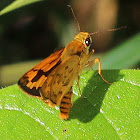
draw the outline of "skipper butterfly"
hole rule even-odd
[[[44,101],[45,103],[51,107],[60,106],[60,118],[63,119],[68,119],[70,110],[72,106],[71,99],[73,93],[72,91],[72,87],[75,79],[78,78],[81,72],[85,67],[94,65],[96,63],[100,64],[98,65],[99,67],[98,72],[102,78],[105,82],[110,84],[110,83],[106,81],[103,77],[101,73],[101,63],[99,58],[94,59],[96,60],[89,61],[95,50],[89,51],[92,42],[91,35],[98,33],[99,32],[91,33],[91,34],[87,32],[79,32],[75,37],[66,47],[55,52],[45,59],[39,64],[37,65],[22,76],[19,81],[18,84],[21,89],[30,95],[37,97],[38,97]],[[80,31],[80,27],[72,9],[71,7],[71,9],[73,14],[76,20]],[[107,31],[113,31],[119,29],[111,29]]]

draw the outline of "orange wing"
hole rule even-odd
[[[41,88],[47,78],[47,77],[53,69],[55,69],[61,62],[61,57],[60,57],[64,49],[64,48],[55,52],[45,59],[40,63],[30,70],[28,72],[22,76],[18,82],[18,84],[21,88],[22,89],[27,93],[34,96],[38,96],[40,97],[39,89]]]
[[[42,97],[42,100],[47,104],[52,107],[57,106],[55,105],[60,105],[62,99],[64,95],[68,93],[70,89],[73,85],[73,83],[75,79],[79,73],[80,68],[79,63],[79,56],[75,55],[72,56],[68,58],[64,61],[48,75],[48,77],[42,86],[40,90],[40,93]]]

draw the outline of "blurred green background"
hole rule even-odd
[[[140,64],[140,54],[139,56],[140,48],[140,2],[137,0],[130,1],[132,0],[106,0],[102,1],[96,0],[50,0],[35,0],[32,3],[16,9],[8,12],[2,12],[7,6],[11,6],[15,1],[11,0],[1,0],[0,5],[0,87],[1,87],[16,83],[21,76],[28,70],[40,61],[48,56],[53,52],[59,48],[66,46],[74,37],[79,31],[78,30],[76,22],[72,14],[70,8],[66,6],[69,4],[73,7],[74,12],[81,27],[81,31],[94,32],[107,29],[115,28],[123,26],[127,26],[127,29],[113,32],[105,32],[92,36],[93,42],[91,47],[95,49],[95,53],[94,57],[101,57],[103,69],[118,69],[135,68],[139,68]],[[21,4],[24,1],[18,0]]]

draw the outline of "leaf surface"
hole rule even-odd
[[[33,138],[40,139],[83,139],[83,137],[87,139],[113,139],[118,140],[133,139],[137,140],[140,136],[139,110],[140,102],[139,104],[140,94],[140,70],[111,70],[109,71],[103,71],[104,78],[114,84],[110,85],[106,84],[97,73],[97,71],[93,72],[94,71],[83,72],[81,76],[80,82],[80,86],[82,93],[82,99],[79,95],[79,91],[75,83],[73,90],[75,94],[75,100],[72,108],[70,114],[69,120],[60,120],[59,115],[59,109],[51,108],[47,106],[44,102],[39,99],[29,96],[22,92],[17,85],[10,86],[6,88],[0,90],[0,127],[0,137],[3,139],[35,139]]]

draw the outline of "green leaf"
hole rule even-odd
[[[6,7],[2,10],[0,11],[0,15],[2,15],[14,10],[18,8],[23,7],[23,6],[28,5],[32,3],[38,2],[39,1],[43,1],[41,0],[17,0],[15,1]]]
[[[75,101],[71,110],[69,120],[60,120],[59,115],[59,109],[51,108],[49,107],[39,99],[29,96],[22,92],[17,85],[17,84],[0,90],[0,130],[0,138],[4,140],[7,139],[66,139],[109,139],[122,140],[131,139],[135,140],[139,139],[140,135],[139,110],[140,102],[139,104],[140,94],[140,70],[111,70],[109,71],[103,71],[104,78],[114,84],[110,85],[105,83],[97,73],[97,71],[93,72],[94,71],[83,72],[80,79],[80,87],[83,94],[83,98],[79,98],[79,91],[76,85],[73,88],[74,93],[76,94]]]
[[[140,33],[137,34],[125,42],[118,46],[112,50],[106,53],[104,57],[101,58],[102,64],[102,69],[122,69],[131,68],[140,62],[140,53],[139,55],[140,49]]]
[[[8,139],[67,139],[65,138],[72,139],[123,139],[139,139],[140,132],[139,127],[140,127],[138,118],[139,112],[139,104],[140,82],[139,78],[140,76],[140,72],[137,70],[116,70],[114,71],[103,71],[103,74],[107,80],[113,82],[112,86],[104,83],[97,73],[92,71],[86,72],[81,76],[80,85],[83,94],[83,98],[80,98],[78,94],[79,91],[75,85],[73,89],[76,95],[74,104],[71,111],[69,120],[65,121],[59,119],[59,112],[58,108],[54,109],[50,108],[39,99],[33,98],[25,94],[15,85],[0,90],[0,133],[0,139]],[[140,46],[139,38],[140,34],[138,34],[127,42],[121,45],[116,49],[113,50],[104,57],[102,63],[103,69],[108,68],[112,69],[120,68],[124,68],[130,67],[138,63],[140,59],[139,55],[140,49],[138,46]],[[18,8],[41,0],[19,0],[15,1],[0,12],[0,16],[4,14]]]

